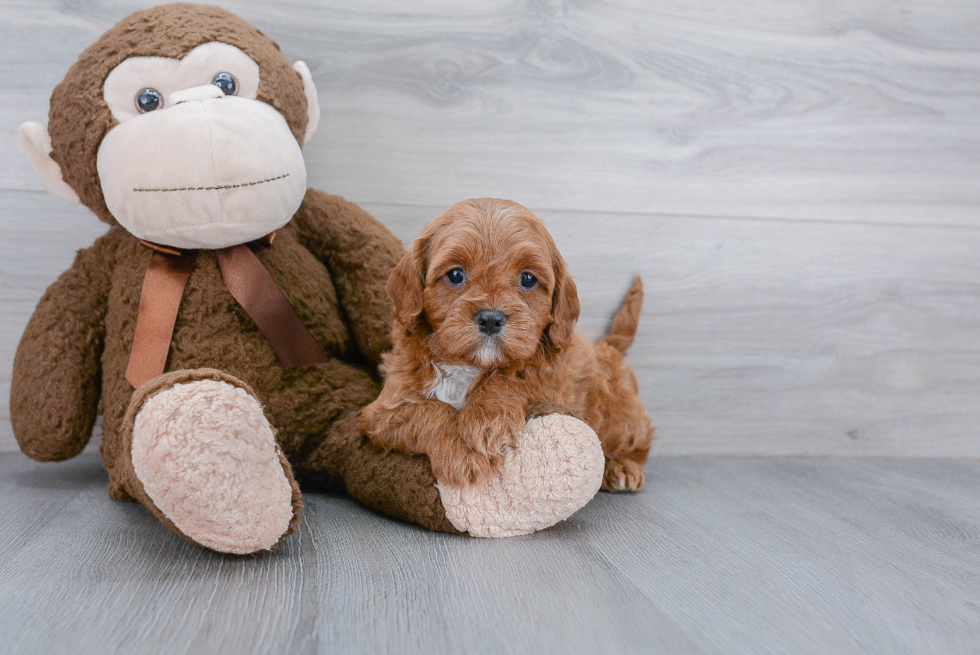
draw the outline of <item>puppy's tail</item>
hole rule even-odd
[[[643,300],[643,287],[641,277],[636,275],[623,303],[615,315],[609,333],[601,341],[623,354],[632,346],[637,329]]]

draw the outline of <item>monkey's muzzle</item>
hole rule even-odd
[[[123,227],[143,240],[183,249],[217,249],[256,240],[285,225],[298,209],[306,191],[306,170],[302,152],[285,119],[274,107],[257,100],[229,96],[190,101],[124,121],[113,128],[103,139],[98,153],[98,170],[105,199],[110,212]]]

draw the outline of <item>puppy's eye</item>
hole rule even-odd
[[[445,275],[446,279],[449,284],[454,287],[462,285],[466,280],[465,273],[462,268],[454,268]]]
[[[139,113],[145,113],[162,108],[163,104],[163,97],[161,93],[155,89],[151,88],[144,88],[138,92],[135,98],[135,104]]]
[[[225,95],[237,95],[238,91],[238,83],[236,78],[231,73],[225,72],[220,72],[213,78],[212,83],[220,88]]]
[[[528,290],[533,289],[538,283],[537,278],[532,274],[528,272],[522,272],[520,276],[520,285],[523,289]]]

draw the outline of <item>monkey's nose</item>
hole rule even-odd
[[[213,84],[199,86],[174,92],[169,97],[170,104],[175,105],[190,101],[198,101],[213,98],[219,98],[224,96],[224,92],[217,86]]]
[[[480,331],[487,335],[494,335],[500,332],[507,321],[506,315],[502,312],[498,310],[482,310],[474,316],[474,320]]]

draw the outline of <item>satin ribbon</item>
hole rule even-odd
[[[325,362],[329,359],[315,340],[272,277],[248,245],[238,245],[215,251],[219,269],[226,286],[269,342],[280,360],[287,368]],[[181,251],[143,241],[145,246],[153,250],[143,284],[133,344],[125,378],[135,387],[164,372],[182,294],[199,251]],[[272,245],[274,234],[264,240],[265,245]]]

